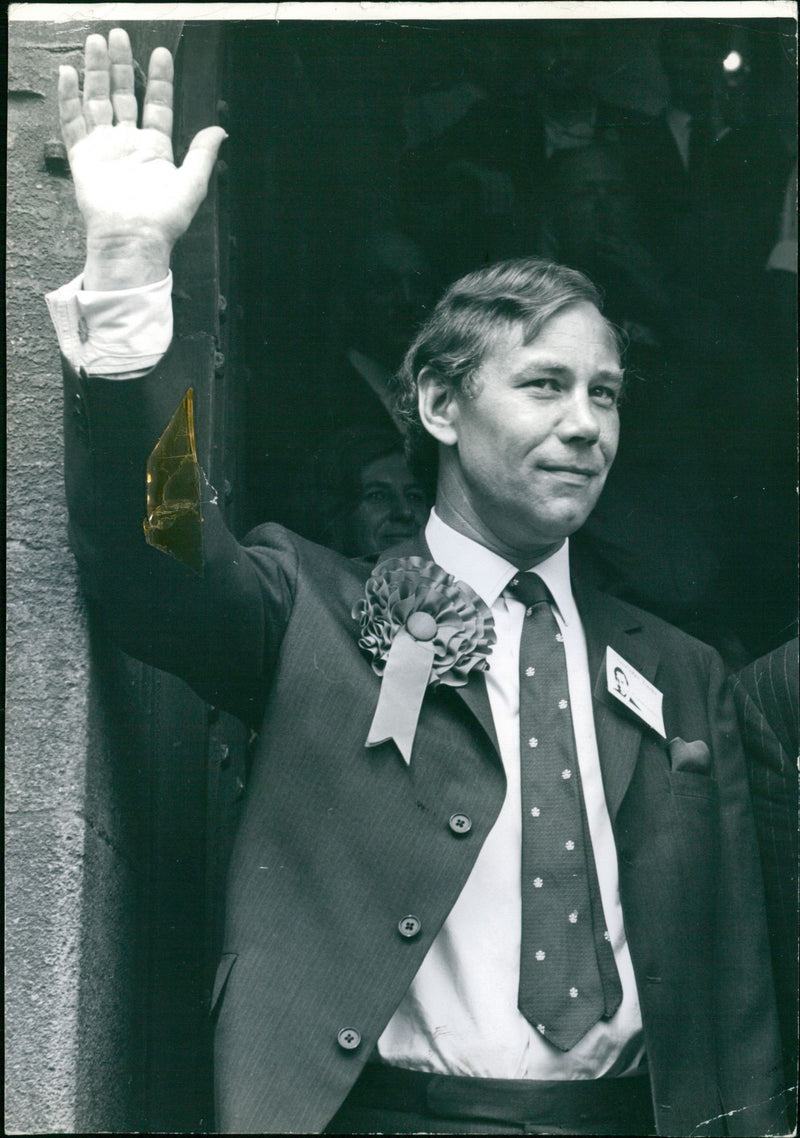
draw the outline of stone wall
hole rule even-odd
[[[68,541],[62,474],[62,402],[58,351],[42,294],[75,276],[83,264],[83,233],[68,172],[47,144],[59,138],[55,94],[58,63],[79,65],[86,24],[11,23],[9,30],[7,322],[8,495],[7,499],[6,1016],[6,1133],[137,1130],[142,1114],[142,1023],[138,1011],[142,977],[142,899],[147,873],[140,832],[141,751],[137,746],[136,697],[142,684],[142,668],[92,638]]]

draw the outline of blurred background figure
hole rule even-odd
[[[334,394],[337,406],[329,408],[330,417],[335,420],[343,411],[346,423],[366,417],[381,423],[389,415],[387,381],[402,360],[417,328],[437,298],[436,283],[426,254],[418,243],[399,231],[387,228],[375,228],[358,233],[333,268],[328,297],[329,339],[323,364],[326,389]],[[370,392],[383,407],[383,414],[378,414]]]
[[[529,57],[530,94],[539,120],[544,157],[549,159],[556,151],[584,146],[597,141],[618,142],[620,126],[628,121],[628,113],[599,97],[596,90],[606,63],[603,31],[593,20],[585,23],[567,20],[545,22],[536,28],[530,40]]]
[[[336,434],[316,452],[297,488],[296,514],[302,534],[347,556],[375,558],[387,548],[411,539],[426,522],[431,503],[421,484],[411,475],[404,456],[402,439],[396,431],[353,426]]]
[[[752,76],[745,76],[745,43],[733,48],[735,29],[727,22],[712,20],[665,20],[660,33],[659,58],[668,86],[667,105],[658,117],[633,125],[625,134],[643,200],[647,203],[653,247],[674,283],[701,297],[714,296],[733,315],[747,300],[741,289],[755,284],[768,256],[791,162],[779,135],[768,118],[747,114],[746,93],[753,87]]]
[[[546,159],[557,150],[584,146],[595,140],[615,140],[628,113],[599,99],[592,84],[601,58],[599,31],[590,21],[533,22],[512,32],[498,24],[465,29],[457,40],[463,62],[450,83],[406,103],[407,148],[402,163],[405,181],[402,199],[408,226],[436,251],[441,270],[448,280],[490,261],[530,252],[538,223],[541,190]]]
[[[539,247],[542,255],[582,270],[603,289],[605,314],[626,332],[633,350],[659,349],[669,329],[672,301],[657,262],[646,244],[647,229],[644,212],[629,175],[623,151],[615,144],[592,142],[584,146],[558,150],[548,159],[544,181],[542,226]]]
[[[277,353],[262,366],[259,382],[270,392],[270,400],[256,403],[247,423],[250,489],[250,518],[252,525],[267,516],[289,521],[288,496],[273,485],[276,465],[295,472],[308,465],[308,457],[327,445],[328,440],[349,428],[398,437],[389,408],[387,380],[398,365],[418,326],[436,298],[436,283],[422,246],[397,230],[355,224],[338,233],[326,267],[317,280],[317,319],[306,325],[307,341],[292,352]],[[274,422],[292,423],[294,428],[275,439]],[[296,519],[293,527],[303,534],[310,532]]]

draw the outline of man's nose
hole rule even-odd
[[[392,493],[391,504],[391,516],[398,519],[405,519],[413,516],[412,507],[403,494],[399,492]]]
[[[594,443],[598,440],[600,433],[600,424],[596,409],[588,393],[587,391],[573,391],[564,406],[564,411],[559,423],[559,436],[566,441],[580,441],[588,443]]]

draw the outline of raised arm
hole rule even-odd
[[[204,699],[235,713],[255,727],[293,602],[296,555],[292,540],[278,527],[265,527],[257,541],[241,546],[227,529],[213,489],[188,461],[169,471],[174,491],[164,529],[181,532],[184,515],[195,517],[202,497],[202,557],[180,558],[168,541],[147,544],[142,524],[154,525],[149,497],[148,460],[186,392],[213,368],[213,343],[208,335],[175,340],[167,354],[141,368],[131,357],[122,374],[80,364],[64,352],[65,414],[65,472],[71,543],[81,570],[85,594],[92,599],[108,633],[130,654],[184,678]],[[224,131],[214,126],[199,132],[179,169],[171,155],[173,58],[163,47],[152,52],[141,125],[138,129],[130,44],[126,32],[115,28],[107,41],[100,35],[88,36],[83,97],[74,68],[62,67],[59,76],[60,114],[78,200],[87,228],[87,256],[83,285],[89,333],[112,350],[107,358],[123,354],[114,338],[130,322],[139,339],[146,339],[152,314],[140,287],[165,279],[174,242],[185,232],[203,198]],[[96,292],[137,291],[98,300]],[[102,323],[110,308],[114,317],[107,328]]]
[[[206,194],[209,178],[225,133],[218,125],[203,129],[195,136],[180,168],[174,164],[172,145],[173,60],[169,50],[158,46],[151,55],[141,124],[138,128],[132,53],[128,33],[119,28],[110,31],[108,40],[95,33],[86,39],[84,89],[81,97],[77,72],[68,65],[59,69],[59,113],[79,207],[86,223],[87,243],[84,288],[101,291],[131,288],[161,280],[167,275],[173,244],[187,229]]]

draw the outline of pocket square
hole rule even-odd
[[[677,736],[669,741],[668,745],[672,770],[679,771],[687,771],[705,774],[711,774],[711,756],[707,744],[701,740],[686,742]]]

